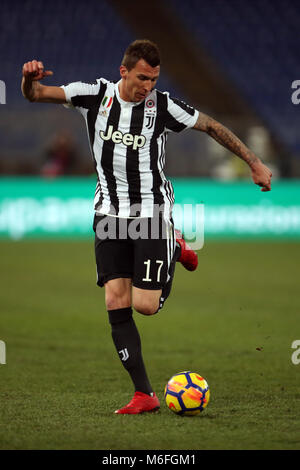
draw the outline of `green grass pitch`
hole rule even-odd
[[[292,363],[292,342],[300,338],[299,272],[300,258],[300,244],[296,242],[218,242],[208,240],[199,254],[199,269],[191,274],[178,265],[171,296],[160,313],[152,318],[134,314],[142,339],[144,358],[152,384],[162,402],[159,413],[136,416],[116,416],[112,411],[128,402],[133,393],[133,387],[114,350],[104,304],[104,291],[96,287],[93,245],[92,241],[1,241],[1,296],[0,339],[6,343],[6,364],[0,365],[0,449],[300,449],[300,366]],[[172,375],[183,370],[191,370],[204,375],[211,389],[211,401],[204,412],[193,418],[176,416],[164,406],[163,393],[165,384]]]

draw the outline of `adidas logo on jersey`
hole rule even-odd
[[[106,141],[111,140],[116,144],[122,143],[127,146],[132,146],[132,149],[135,150],[138,148],[142,148],[145,144],[146,140],[145,136],[141,135],[132,135],[131,133],[127,133],[123,134],[122,132],[117,130],[113,132],[113,127],[114,126],[110,125],[107,130],[106,134],[101,130],[99,134],[102,139],[102,140]]]

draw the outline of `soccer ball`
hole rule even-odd
[[[210,398],[210,389],[205,379],[195,372],[185,371],[174,375],[165,386],[164,395],[166,403],[169,409],[175,413],[180,415],[191,416],[199,414],[207,405]]]

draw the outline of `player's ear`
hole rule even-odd
[[[128,74],[128,69],[123,65],[121,65],[120,68],[120,74],[121,78],[122,78],[126,79]]]

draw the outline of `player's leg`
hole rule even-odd
[[[141,339],[133,317],[133,312],[131,307],[126,307],[108,311],[109,319],[111,326],[111,332],[114,344],[123,366],[127,371],[131,378],[135,391],[133,399],[125,406],[115,411],[116,414],[137,414],[157,410],[160,406],[159,400],[154,393],[147,374],[142,355]]]
[[[174,256],[176,247],[174,228],[171,220],[164,220],[161,216],[156,219],[147,219],[148,228],[147,235],[150,234],[153,236],[146,236],[136,240],[134,244],[134,270],[132,296],[132,303],[136,311],[145,315],[152,315],[158,312],[160,305],[163,290],[170,279],[170,273],[172,270],[172,278],[174,273],[176,260]],[[153,230],[152,223],[154,224],[155,231]]]
[[[105,300],[108,313],[112,337],[115,347],[123,366],[129,374],[133,383],[135,390],[134,400],[125,407],[115,412],[118,413],[134,414],[149,411],[153,411],[159,407],[159,402],[153,391],[146,372],[142,355],[140,336],[133,318],[131,304],[131,280],[133,268],[132,262],[133,258],[132,245],[129,240],[104,240],[98,237],[96,231],[95,245],[95,249],[98,279],[97,284],[105,287]],[[94,229],[96,228],[97,220],[94,225]],[[102,235],[98,231],[98,235]]]
[[[153,219],[149,219],[148,233],[156,233],[154,237],[137,241],[135,248],[135,262],[133,284],[133,306],[139,312],[147,315],[151,315],[159,311],[170,294],[174,276],[176,263],[182,255],[182,251],[179,243],[177,243],[173,221],[172,219],[165,219],[160,215],[154,221],[155,232],[152,231],[151,226]]]
[[[133,283],[133,291],[132,296],[134,308],[140,313],[147,315],[152,315],[162,308],[171,291],[173,281],[175,272],[176,263],[179,262],[189,271],[194,271],[198,265],[198,258],[197,254],[186,242],[181,232],[175,229],[172,220],[166,221],[162,219],[160,228],[162,236],[160,240],[141,240],[136,244],[135,253],[135,265]]]
[[[171,261],[168,270],[167,280],[160,290],[152,290],[144,289],[133,286],[132,291],[132,302],[135,309],[138,312],[145,315],[152,315],[156,313],[163,307],[164,303],[170,295],[175,272],[176,262],[180,259],[181,251],[179,247],[176,247]]]
[[[111,333],[114,345],[123,366],[131,378],[135,391],[150,396],[154,393],[149,381],[142,356],[141,339],[133,317],[133,313],[131,305],[131,278],[114,278],[104,282],[106,307],[111,328]],[[112,250],[117,259],[121,256],[124,248],[119,249],[119,245],[116,241],[116,247]],[[110,244],[108,244],[105,249],[107,257],[111,251]],[[157,402],[154,403],[146,405],[157,409]],[[117,275],[118,268],[114,267],[112,276]],[[146,404],[142,404],[142,411],[148,411],[144,409]],[[124,411],[118,409],[117,413],[123,413]],[[131,413],[134,410],[130,409]]]
[[[187,270],[192,271],[196,270],[198,263],[198,257],[196,252],[191,249],[184,239],[183,235],[180,231],[175,229],[174,235],[176,242],[176,246],[174,252],[173,257],[170,264],[168,274],[168,280],[162,289],[162,293],[160,298],[159,309],[160,310],[169,296],[170,295],[175,272],[176,263],[180,262]]]
[[[147,376],[142,356],[141,343],[140,336],[133,318],[133,314],[131,304],[131,279],[118,278],[109,281],[105,283],[105,288],[106,306],[108,313],[113,341],[122,363],[124,367],[130,375],[136,391],[151,394],[153,391]]]

